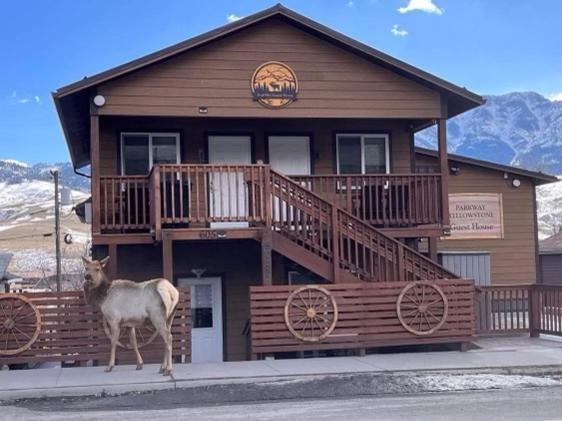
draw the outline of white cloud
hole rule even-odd
[[[37,95],[19,95],[16,90],[13,90],[10,96],[9,97],[10,102],[18,104],[26,104],[34,102],[34,103],[38,104],[42,104],[41,98]]]
[[[352,0],[348,0],[347,5],[349,7],[353,7],[354,5],[354,1]]]
[[[433,0],[409,0],[408,4],[404,7],[399,7],[398,12],[403,14],[414,11],[421,11],[432,14],[442,15],[445,9],[440,8],[433,3]]]
[[[554,93],[547,96],[547,98],[551,101],[562,101],[562,92],[558,92],[560,93]]]
[[[232,14],[227,15],[226,20],[230,23],[237,21],[243,18],[241,17],[231,13]]]
[[[408,35],[408,31],[402,28],[400,28],[396,23],[391,29],[391,33],[396,36],[401,37]]]

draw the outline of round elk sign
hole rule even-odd
[[[294,73],[291,68],[281,62],[267,62],[258,67],[252,76],[251,87],[253,98],[265,107],[274,108],[280,108],[286,106],[297,99],[298,88],[298,82]]]

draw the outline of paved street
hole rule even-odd
[[[104,399],[100,400],[97,409],[92,404],[88,411],[66,411],[63,403],[57,401],[57,407],[50,408],[45,404],[40,411],[10,406],[0,408],[0,419],[5,420],[94,420],[124,420],[128,419],[143,420],[166,419],[207,420],[299,420],[303,419],[326,420],[341,420],[347,418],[355,420],[460,420],[507,420],[512,421],[523,420],[527,421],[538,420],[562,420],[562,387],[541,387],[537,388],[409,395],[390,397],[361,398],[329,400],[296,400],[193,408],[176,405],[163,409],[161,400],[155,398],[151,406],[153,410],[135,410],[134,404],[127,408],[127,402],[123,401],[120,409],[107,409],[104,405]],[[144,399],[152,399],[149,395]]]

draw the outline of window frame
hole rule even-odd
[[[166,136],[175,138],[176,152],[176,164],[181,164],[180,147],[180,132],[120,132],[120,157],[121,175],[126,177],[125,170],[124,143],[125,136],[148,136],[148,160],[149,166],[147,174],[148,175],[152,169],[154,164],[153,159],[153,137]]]
[[[365,137],[376,137],[384,139],[385,151],[385,172],[380,174],[390,174],[390,164],[389,135],[384,133],[346,132],[344,133],[336,133],[335,139],[336,141],[336,174],[340,175],[340,164],[339,143],[341,138],[356,136],[354,137],[360,137],[361,157],[361,175],[369,175],[365,173]],[[375,173],[368,173],[371,174],[377,174]],[[348,173],[343,175],[349,175]]]

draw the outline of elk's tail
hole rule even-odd
[[[177,289],[168,281],[164,281],[159,282],[157,286],[157,290],[161,298],[165,308],[166,312],[166,318],[170,319],[174,314],[179,301],[179,293]]]

